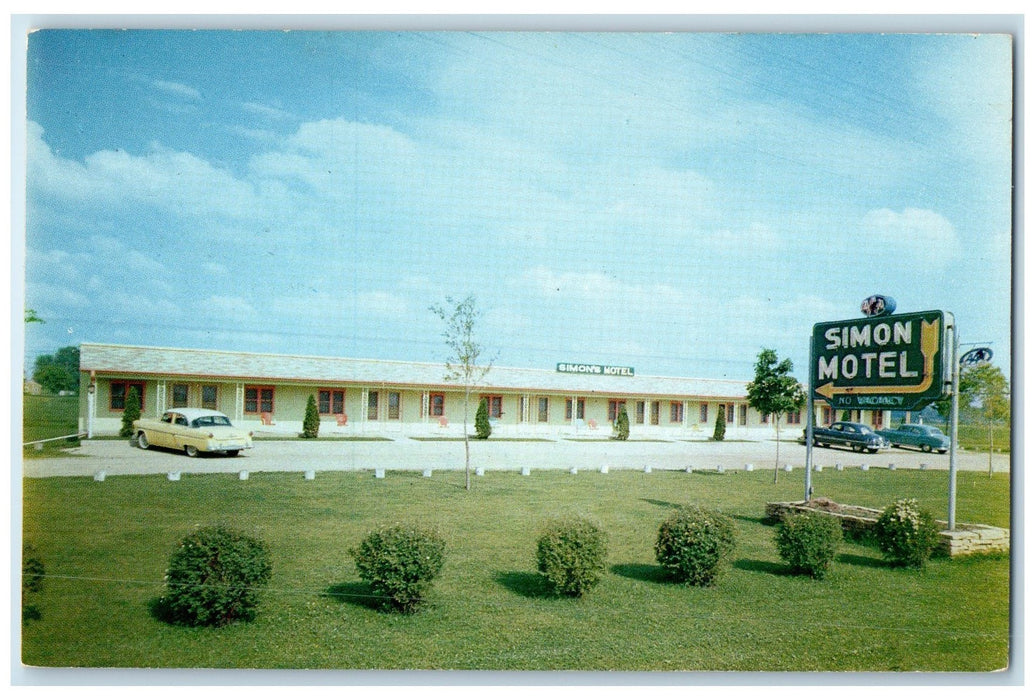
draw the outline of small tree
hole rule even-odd
[[[779,424],[781,415],[789,411],[798,410],[804,405],[806,398],[804,389],[790,374],[794,366],[790,359],[779,360],[776,351],[771,349],[763,349],[759,354],[755,367],[755,379],[746,386],[749,404],[763,415],[772,416],[776,432],[776,465],[774,471],[774,483],[778,481],[779,467]]]
[[[726,420],[725,413],[727,412],[720,407],[716,417],[713,435],[713,439],[716,441],[723,441],[725,436],[726,428]]]
[[[430,310],[438,316],[446,325],[443,336],[450,351],[446,364],[445,380],[453,382],[459,381],[464,389],[464,407],[463,430],[465,457],[465,488],[470,491],[471,485],[469,436],[468,438],[469,407],[472,390],[480,383],[491,369],[492,359],[486,365],[479,365],[483,347],[474,340],[474,327],[480,315],[473,296],[469,296],[457,303],[450,297],[445,298],[450,309],[439,305],[430,306]]]
[[[317,404],[314,396],[310,395],[308,399],[303,422],[303,431],[301,437],[308,439],[314,439],[318,437],[320,422],[319,414]]]
[[[482,398],[479,403],[476,413],[475,420],[475,436],[477,439],[484,440],[490,437],[492,430],[491,424],[489,418],[487,399]]]
[[[119,435],[122,437],[131,437],[133,434],[133,423],[141,417],[140,399],[136,387],[130,387],[123,412],[122,419],[122,425]]]
[[[630,426],[628,414],[624,405],[621,405],[618,412],[615,424],[615,439],[624,441],[628,439],[630,432]]]

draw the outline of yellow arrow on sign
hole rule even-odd
[[[815,392],[829,400],[836,394],[900,394],[923,393],[931,387],[934,379],[934,360],[939,348],[939,325],[937,321],[930,322],[922,321],[921,326],[920,349],[924,359],[923,368],[923,380],[917,385],[893,386],[837,387],[832,381],[817,388]]]

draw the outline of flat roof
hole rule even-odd
[[[146,376],[158,378],[194,377],[244,381],[313,384],[350,384],[423,388],[460,389],[463,383],[446,380],[446,363],[428,363],[196,349],[85,343],[80,345],[80,370],[111,376]],[[747,382],[735,380],[668,377],[643,375],[621,376],[564,373],[551,370],[493,366],[479,386],[479,390],[584,395],[745,399]]]

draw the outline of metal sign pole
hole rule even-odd
[[[950,441],[949,456],[949,492],[948,515],[948,530],[955,530],[956,491],[956,458],[958,438],[959,398],[959,338],[958,329],[953,318],[952,332],[951,381]]]
[[[814,403],[812,374],[812,367],[810,366],[809,373],[807,401],[806,444],[805,475],[805,496],[804,500],[807,502],[811,499],[812,491],[811,477],[812,473],[813,445],[814,411]],[[809,352],[810,364],[816,361],[813,355],[814,345],[814,336],[810,334],[810,350]]]

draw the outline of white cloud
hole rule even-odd
[[[889,209],[873,210],[865,214],[859,223],[859,237],[857,241],[862,247],[860,251],[869,249],[888,263],[909,265],[932,264],[942,266],[957,258],[961,251],[960,239],[953,225],[943,216],[930,210],[907,208],[898,213]]]
[[[241,104],[243,110],[261,117],[278,121],[296,119],[295,115],[285,110],[270,106],[254,102],[246,102]]]
[[[190,100],[201,100],[201,93],[196,89],[184,84],[172,81],[159,80],[155,80],[150,84],[155,88],[166,94]]]

